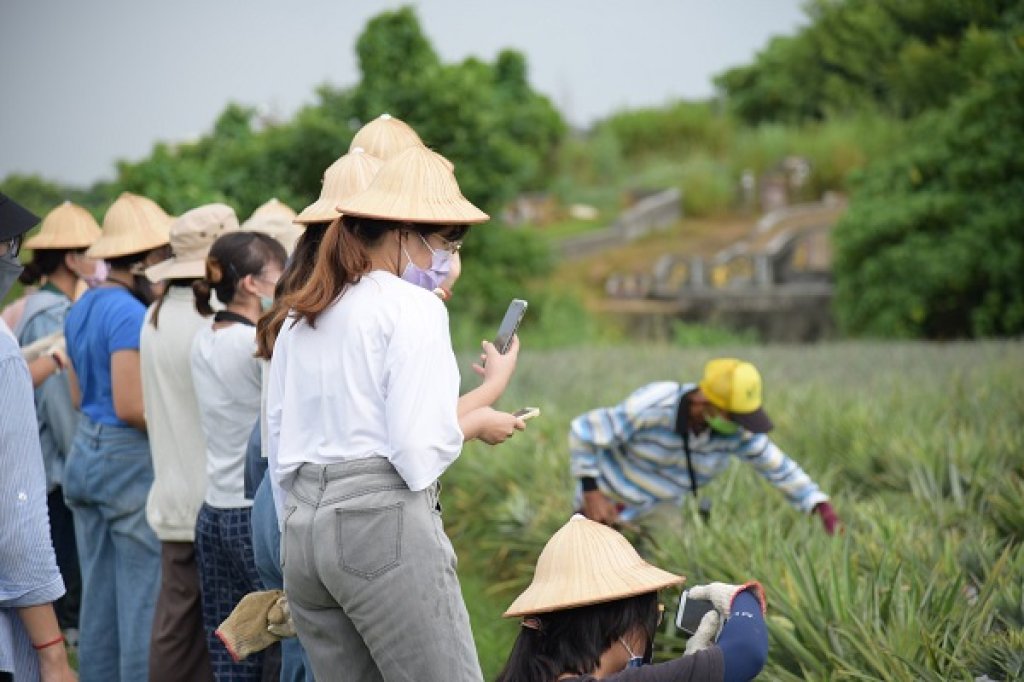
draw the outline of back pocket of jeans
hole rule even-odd
[[[401,541],[404,504],[400,502],[389,506],[360,509],[336,509],[336,530],[341,569],[349,573],[370,580],[374,579],[399,565],[401,558]]]

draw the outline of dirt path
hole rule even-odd
[[[734,242],[750,235],[756,222],[756,216],[734,215],[707,219],[685,218],[666,232],[654,234],[630,244],[576,261],[557,264],[548,286],[577,292],[591,311],[599,309],[599,303],[604,297],[604,287],[607,277],[614,273],[650,273],[655,262],[664,254],[710,256]]]

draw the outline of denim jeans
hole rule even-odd
[[[160,544],[145,518],[145,503],[154,477],[148,441],[145,434],[131,427],[119,427],[95,423],[83,415],[79,422],[64,474],[64,496],[73,516],[82,577],[82,598],[80,618],[79,673],[81,682],[133,682],[147,679],[149,644],[160,575]]]
[[[283,589],[283,577],[280,565],[280,532],[274,503],[270,486],[269,473],[265,472],[263,478],[256,491],[252,511],[252,522],[253,544],[256,566],[262,580],[264,589]],[[297,637],[281,639],[281,669],[280,682],[314,682],[313,672],[306,653]]]
[[[421,491],[411,491],[387,459],[377,457],[328,465],[302,464],[286,501],[281,553],[286,592],[295,625],[319,680],[338,679],[343,670],[346,679],[433,682],[478,682],[482,677],[468,617],[456,573],[456,556],[442,525],[437,483]]]

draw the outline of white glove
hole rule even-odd
[[[718,634],[723,619],[716,610],[708,611],[703,617],[696,631],[689,639],[686,644],[684,652],[684,656],[690,655],[711,645]],[[693,588],[689,593],[693,595]]]
[[[690,598],[707,600],[711,601],[717,611],[722,618],[722,624],[729,618],[733,600],[740,592],[749,589],[761,605],[762,613],[766,610],[766,602],[763,588],[756,580],[741,585],[737,585],[718,582],[693,587],[689,591]]]
[[[45,355],[49,355],[56,351],[66,353],[66,346],[63,333],[62,331],[56,331],[29,344],[21,348],[22,358],[29,363]]]
[[[689,598],[706,600],[711,602],[723,620],[728,618],[731,608],[732,601],[737,592],[741,590],[741,586],[719,582],[714,582],[709,584],[696,586],[689,590]]]

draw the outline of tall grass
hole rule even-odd
[[[543,412],[526,431],[498,448],[472,443],[443,479],[446,523],[460,556],[460,570],[486,675],[493,679],[509,650],[518,628],[499,614],[529,581],[540,548],[572,511],[572,484],[568,473],[566,434],[570,418],[590,407],[613,404],[647,380],[697,378],[706,359],[734,352],[757,363],[765,378],[766,406],[777,425],[774,437],[832,497],[845,525],[843,535],[829,539],[817,520],[798,513],[749,467],[737,462],[706,490],[715,499],[710,523],[702,524],[689,502],[647,524],[651,539],[635,538],[654,564],[686,574],[690,585],[712,580],[760,579],[768,591],[771,646],[765,679],[790,680],[886,679],[923,680],[971,679],[986,672],[995,680],[1024,675],[1024,496],[1024,345],[1018,342],[941,345],[901,343],[847,343],[806,347],[742,347],[706,350],[650,345],[532,352],[526,337],[520,366],[501,406],[539,405]],[[659,656],[681,650],[683,642],[668,630],[659,639]],[[664,594],[670,610],[678,594]]]

